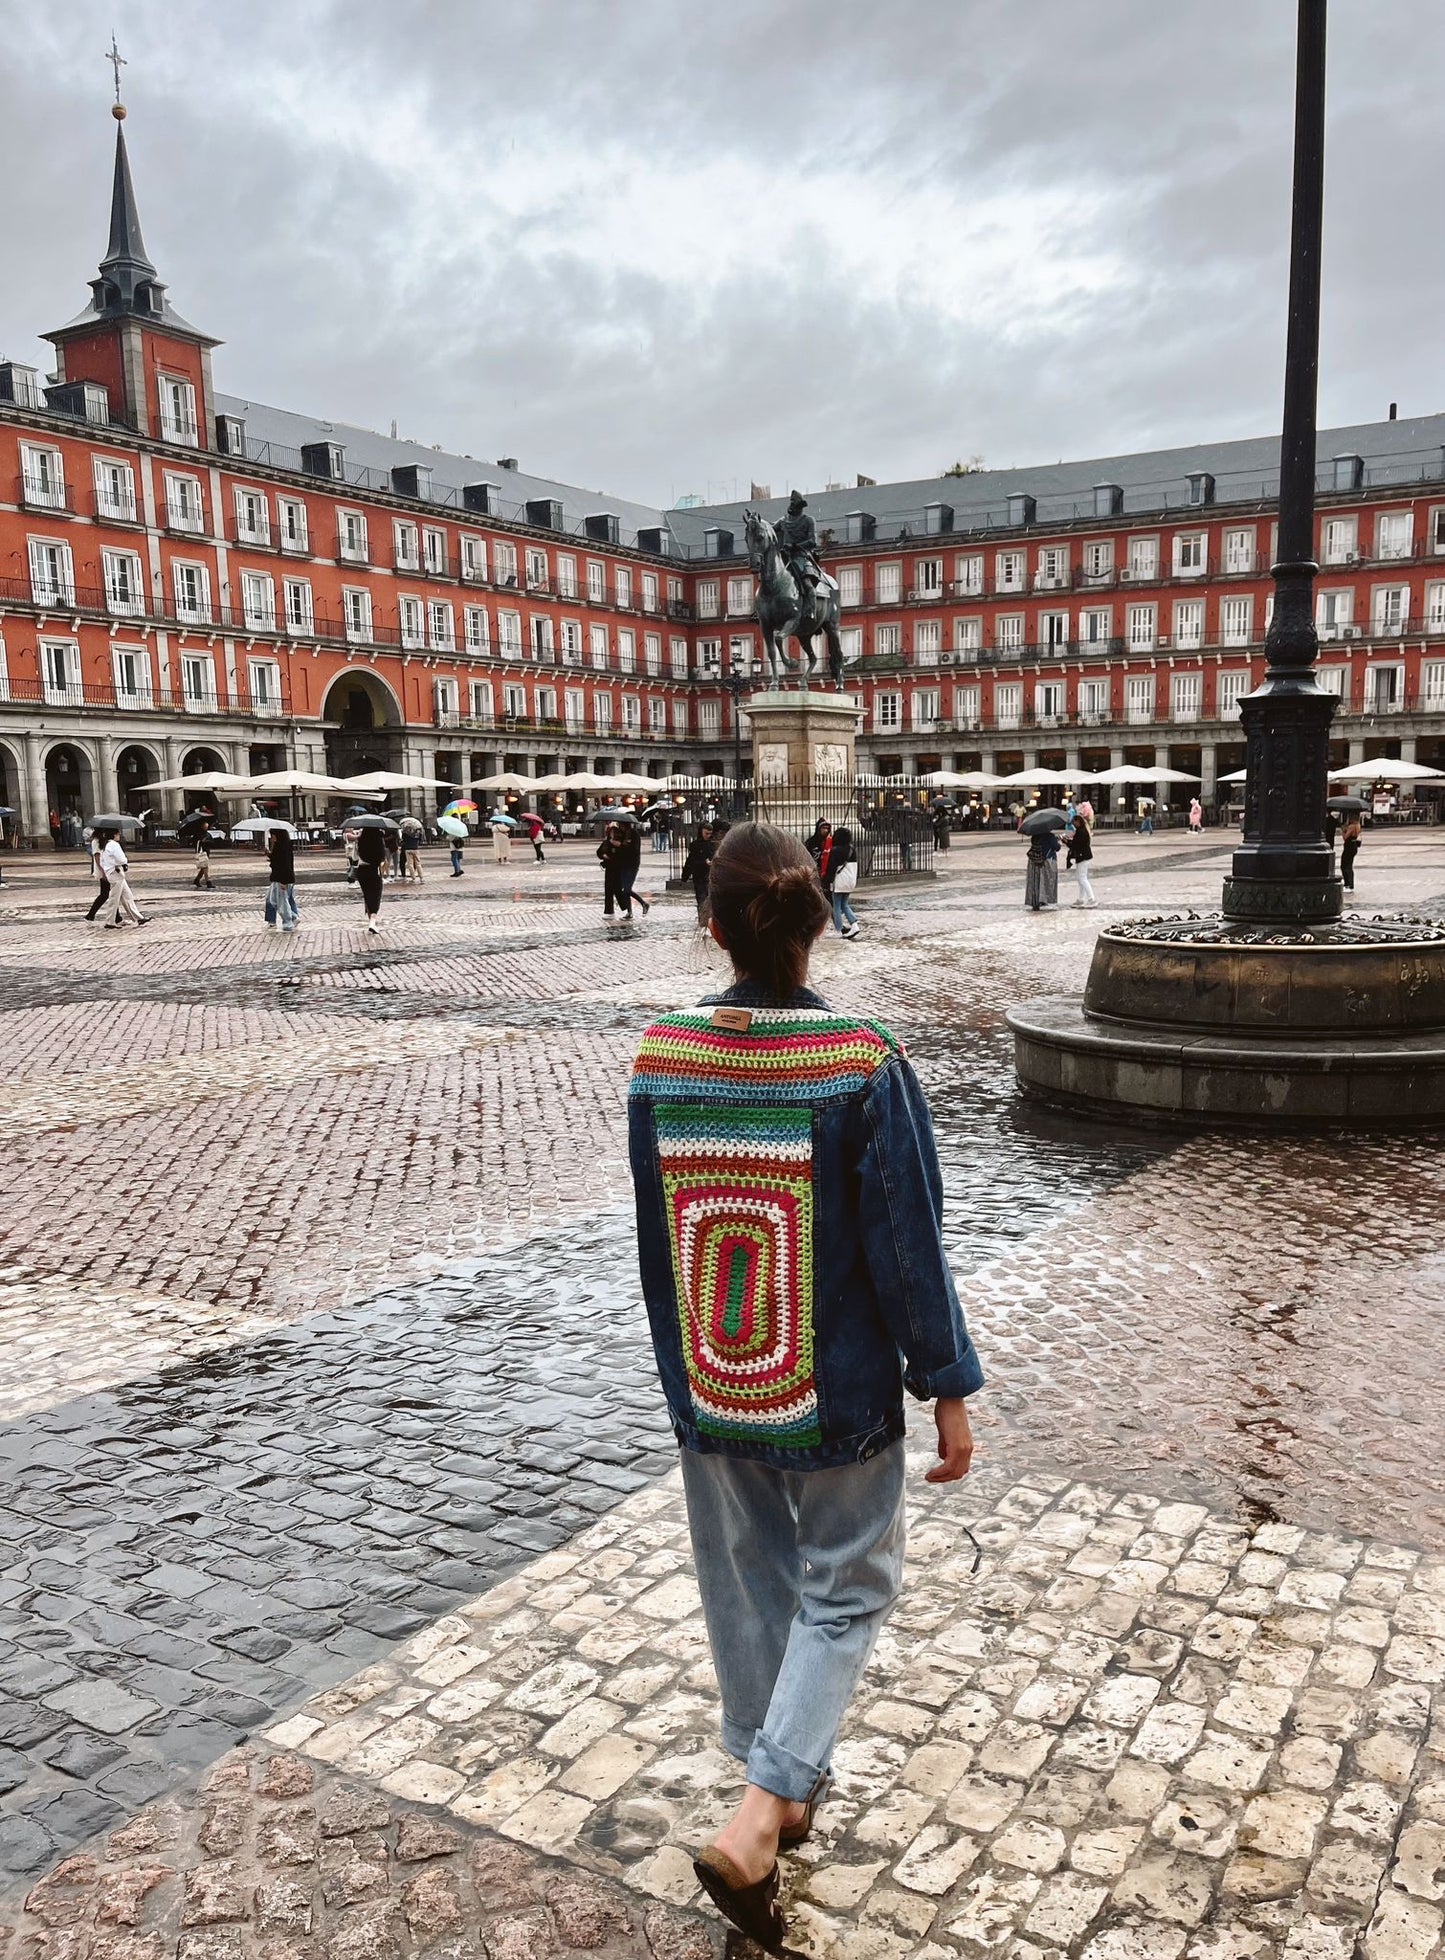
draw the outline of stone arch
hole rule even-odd
[[[200,745],[186,749],[181,758],[180,771],[182,775],[206,772],[230,772],[231,765],[225,755],[217,748],[205,745]]]
[[[61,835],[56,841],[80,848],[80,825],[86,816],[94,814],[97,776],[95,756],[83,742],[59,739],[47,744],[42,759],[46,806],[40,817],[41,824],[47,826],[52,813],[60,819]]]
[[[400,766],[404,718],[401,705],[393,689],[371,667],[351,666],[338,673],[328,686],[322,704],[328,770],[335,775],[346,776]]]
[[[165,772],[162,756],[149,743],[133,741],[118,747],[115,754],[115,776],[121,810],[139,814],[139,804],[145,796],[148,786],[162,780]],[[150,801],[153,806],[157,799],[151,796]]]

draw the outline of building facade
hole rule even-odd
[[[251,774],[289,764],[343,774],[390,767],[461,782],[497,771],[731,772],[745,727],[721,678],[751,671],[757,645],[740,507],[652,508],[524,474],[510,457],[491,465],[217,393],[211,368],[217,341],[177,314],[144,246],[123,135],[118,127],[108,247],[84,311],[53,333],[58,377],[0,362],[0,796],[38,836],[51,814],[161,804],[146,785],[209,767]],[[1263,675],[1278,443],[1264,440],[817,494],[824,561],[840,583],[861,765],[884,774],[959,769],[1174,767],[1200,776],[1208,802],[1218,777],[1244,761],[1237,703]],[[1321,437],[1318,596],[1322,681],[1339,695],[1335,760],[1385,753],[1445,765],[1445,415],[1329,432]]]

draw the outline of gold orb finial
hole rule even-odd
[[[112,106],[111,113],[118,122],[126,119],[127,111],[124,105],[118,102]]]

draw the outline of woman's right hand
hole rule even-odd
[[[938,1448],[939,1464],[925,1473],[925,1480],[933,1484],[961,1480],[968,1472],[974,1447],[965,1399],[961,1397],[938,1398],[933,1407],[938,1434]]]

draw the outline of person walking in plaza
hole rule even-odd
[[[87,841],[90,861],[91,876],[97,881],[97,892],[86,915],[87,922],[91,923],[106,906],[110,895],[109,881],[103,867],[102,858],[105,845],[112,833],[102,830],[91,830]]]
[[[487,819],[491,834],[494,861],[503,864],[510,862],[510,840],[513,821],[504,808],[499,803]]]
[[[1055,831],[1042,831],[1030,836],[1027,860],[1025,904],[1031,910],[1052,909],[1057,905],[1059,839]]]
[[[900,1591],[904,1548],[904,1389],[934,1405],[938,1461],[925,1475],[935,1485],[964,1477],[973,1449],[965,1400],[982,1382],[941,1237],[942,1183],[927,1101],[899,1042],[879,1023],[833,1009],[807,985],[810,954],[829,917],[815,870],[799,841],[769,824],[735,825],[712,857],[709,931],[734,966],[735,983],[693,1009],[660,1017],[642,1037],[629,1088],[629,1134],[642,1282],[659,1374],[679,1449],[694,1561],[721,1701],[722,1747],[746,1768],[746,1794],[715,1840],[695,1853],[695,1875],[728,1920],[774,1955],[784,1950],[777,1853],[801,1845],[830,1786],[835,1741],[880,1631]]]
[[[299,923],[299,913],[295,896],[294,839],[284,830],[276,826],[267,832],[267,846],[270,874],[266,905],[267,922],[270,927],[285,932],[293,931]]]
[[[1354,888],[1354,866],[1362,841],[1362,822],[1358,813],[1352,811],[1348,816],[1341,833],[1340,871],[1345,891],[1353,893]]]
[[[534,860],[538,863],[545,863],[543,844],[545,826],[541,817],[532,812],[523,811],[519,820],[520,825],[525,831],[534,851]]]
[[[718,843],[713,823],[704,821],[690,847],[681,870],[681,880],[693,886],[699,921],[703,918],[707,902],[709,876],[711,860]]]
[[[128,860],[116,832],[107,832],[100,859],[101,869],[107,884],[107,900],[113,916],[105,922],[105,929],[119,929],[125,919],[137,926],[149,923],[149,916],[141,914],[128,881]]]
[[[610,930],[618,909],[624,923],[630,921],[630,912],[622,898],[620,872],[623,849],[621,825],[609,822],[605,827],[596,854],[603,868],[603,882],[604,918]]]
[[[1071,822],[1061,835],[1067,847],[1066,867],[1074,870],[1078,894],[1074,908],[1097,906],[1097,900],[1091,884],[1090,865],[1093,856],[1092,835],[1092,805],[1086,802],[1075,807]]]
[[[632,902],[635,897],[645,916],[650,913],[651,899],[634,889],[636,880],[640,873],[641,853],[641,831],[636,821],[622,821],[617,827],[620,833],[620,854],[618,864],[618,887],[624,916],[629,922],[632,917]]]
[[[823,881],[823,887],[832,909],[833,924],[839,935],[850,940],[859,936],[860,926],[850,900],[851,891],[857,887],[858,863],[854,850],[851,828],[840,826],[832,833],[827,876]]]
[[[1188,818],[1188,828],[1191,834],[1202,834],[1203,826],[1203,807],[1198,795],[1190,799]]]
[[[366,918],[366,929],[373,934],[379,931],[378,917],[381,909],[385,852],[385,832],[380,828],[368,826],[359,832],[357,838],[356,882],[361,890]]]
[[[425,838],[425,831],[420,822],[412,816],[402,822],[401,845],[403,876],[407,881],[424,882],[420,853],[420,846]]]
[[[193,889],[213,890],[214,886],[211,877],[211,861],[209,845],[209,828],[203,823],[196,834],[195,851],[195,875],[193,879]]]

